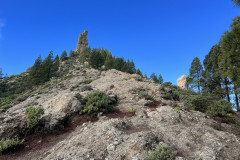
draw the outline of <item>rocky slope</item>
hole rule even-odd
[[[164,143],[170,146],[177,154],[177,159],[198,160],[235,160],[240,159],[240,139],[229,131],[229,125],[215,121],[204,114],[200,112],[191,110],[177,110],[169,105],[173,102],[162,99],[163,90],[161,85],[154,83],[150,80],[142,78],[137,75],[124,73],[116,70],[102,71],[89,68],[76,62],[70,68],[68,72],[62,67],[62,71],[68,73],[62,78],[54,78],[49,82],[33,91],[30,97],[24,101],[10,108],[7,112],[0,115],[0,136],[2,139],[17,136],[21,138],[25,138],[25,148],[14,153],[1,156],[0,159],[13,159],[20,160],[25,159],[58,160],[62,159],[83,160],[98,160],[102,159],[115,160],[140,160],[144,159],[145,155],[159,143]],[[114,113],[104,114],[99,114],[97,118],[83,116],[78,114],[81,109],[81,103],[78,98],[79,94],[84,97],[94,90],[104,91],[113,99],[118,99],[118,103],[115,107]],[[25,109],[31,106],[44,108],[44,114],[40,119],[40,124],[37,130],[42,134],[35,134],[26,127],[26,116]],[[143,93],[150,95],[156,102],[147,107],[149,101],[139,95]],[[128,113],[129,109],[136,110],[136,113]],[[177,102],[179,106],[184,106],[179,102]],[[46,131],[48,134],[41,133]]]

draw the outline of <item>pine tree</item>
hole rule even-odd
[[[104,66],[104,60],[100,53],[100,50],[98,49],[92,49],[91,54],[90,52],[89,62],[90,66],[96,69],[99,69],[103,64]]]
[[[0,79],[3,78],[4,73],[3,75],[2,70],[2,69],[0,67]]]
[[[114,67],[114,60],[111,54],[111,52],[108,56],[107,54],[106,60],[104,66],[105,64],[105,68],[106,70],[111,69]]]
[[[202,76],[202,72],[203,68],[201,63],[198,57],[196,57],[192,60],[194,61],[191,63],[190,73],[188,79],[189,84],[193,85],[192,86],[192,88],[197,88],[200,93],[201,88]]]
[[[157,75],[154,73],[152,73],[150,77],[155,83],[159,83],[159,81]]]
[[[91,49],[90,47],[84,46],[80,54],[80,61],[83,63],[88,60],[90,55]]]
[[[204,78],[203,86],[203,90],[208,93],[212,93],[216,95],[220,98],[223,98],[224,96],[224,91],[222,88],[221,90],[222,80],[219,64],[219,58],[222,54],[220,45],[217,44],[213,46],[210,51],[205,57],[204,61],[203,62],[205,70],[202,73],[202,74]]]
[[[100,51],[100,53],[103,58],[104,62],[105,62],[106,59],[109,54],[111,54],[111,52],[106,49],[102,48]]]
[[[238,110],[240,109],[239,102],[240,82],[240,17],[238,16],[233,19],[233,24],[232,22],[230,31],[225,32],[220,41],[221,47],[223,52],[223,56],[226,63],[224,67],[226,68],[225,72],[224,73],[230,80],[231,78],[231,82],[233,85],[233,89],[235,96],[235,103]],[[225,64],[221,63],[222,66]]]
[[[53,62],[52,73],[52,75],[56,76],[57,74],[57,72],[59,69],[60,62],[59,57],[57,54]]]
[[[140,69],[136,69],[136,74],[141,75],[139,76],[143,77],[143,75]]]
[[[67,59],[67,54],[66,50],[64,50],[61,55],[60,60],[63,61]]]
[[[125,61],[123,57],[122,58],[118,58],[118,56],[115,60],[114,68],[120,71],[124,71],[124,67]]]
[[[145,71],[144,78],[148,78],[147,75],[147,73]]]
[[[136,70],[135,65],[133,61],[133,59],[130,63],[130,73],[133,74],[131,73],[136,73]]]
[[[158,80],[160,84],[163,84],[164,81],[162,75],[160,73],[159,76]]]
[[[29,81],[33,84],[39,84],[44,81],[42,79],[43,74],[42,63],[42,59],[40,55],[35,61],[34,65],[32,66],[29,72]]]
[[[43,81],[45,82],[49,80],[54,74],[52,67],[53,69],[53,53],[54,52],[50,51],[49,55],[45,58],[42,64],[43,72]]]
[[[233,2],[238,6],[240,6],[240,0],[232,0],[232,2]]]

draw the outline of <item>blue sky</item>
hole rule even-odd
[[[75,49],[79,33],[88,30],[88,38],[90,47],[103,47],[111,51],[113,55],[133,59],[137,67],[149,75],[153,72],[159,74],[161,73],[165,81],[170,81],[176,84],[177,78],[184,74],[188,74],[190,65],[194,57],[199,57],[202,61],[214,44],[218,43],[219,40],[224,31],[228,30],[233,17],[239,15],[240,11],[230,0],[204,0],[198,1],[188,0],[174,1],[152,0],[66,0],[6,0],[0,0],[0,66],[4,72],[9,75],[21,73],[34,63],[35,59],[40,55],[45,58],[51,49],[55,55],[61,54],[63,50]]]

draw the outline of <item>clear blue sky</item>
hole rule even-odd
[[[35,59],[41,54],[44,59],[51,49],[56,54],[61,54],[63,50],[75,49],[79,33],[88,30],[88,38],[90,47],[103,47],[111,51],[113,55],[133,59],[137,67],[149,75],[153,72],[158,74],[161,73],[165,81],[170,81],[176,84],[177,78],[184,74],[188,74],[190,65],[194,57],[198,56],[202,61],[212,46],[217,43],[224,31],[228,30],[233,17],[239,15],[240,11],[230,0],[172,0],[102,0],[0,0],[0,67],[9,75],[21,73],[34,63]]]

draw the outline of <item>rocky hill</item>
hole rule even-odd
[[[235,160],[240,159],[239,118],[238,112],[233,114],[236,117],[235,124],[224,121],[219,118],[212,118],[203,113],[187,107],[183,102],[176,98],[170,98],[165,95],[172,92],[173,88],[177,89],[175,86],[158,84],[149,79],[140,76],[136,74],[125,73],[114,69],[108,70],[99,70],[91,68],[86,63],[82,64],[79,59],[74,57],[60,63],[60,72],[65,73],[58,77],[54,77],[48,82],[34,88],[25,94],[27,98],[14,105],[5,112],[0,113],[0,137],[2,141],[17,138],[22,141],[21,144],[6,151],[0,158],[6,160],[59,160],[61,159],[68,160],[143,160],[153,150],[160,145],[168,146],[175,155],[177,160]],[[102,111],[91,114],[83,113],[87,102],[85,98],[96,91],[100,91],[108,96],[107,103],[115,107],[109,112]],[[24,78],[28,73],[27,72],[10,78],[8,83],[16,81],[20,78]],[[181,92],[189,92],[180,89]],[[41,109],[38,113],[35,109]],[[0,148],[1,152],[5,148]],[[28,120],[32,117],[32,121]]]

